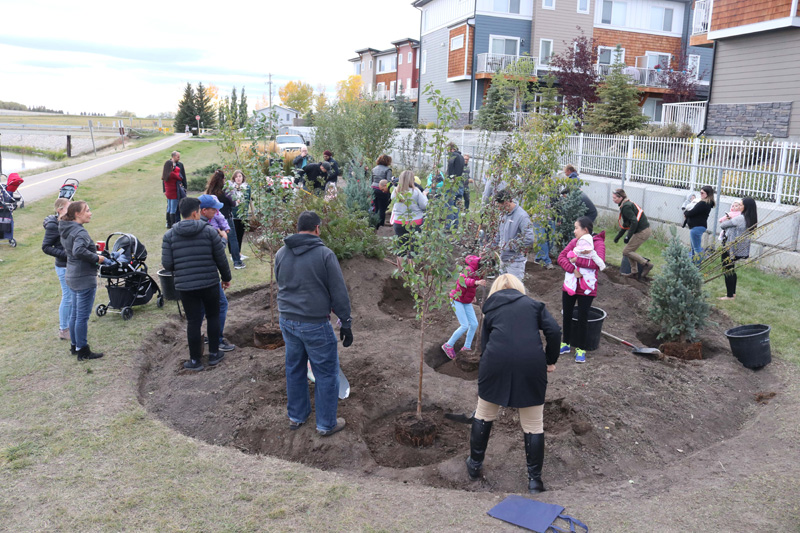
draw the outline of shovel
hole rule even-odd
[[[659,357],[662,355],[659,349],[655,348],[642,347],[638,347],[622,339],[608,333],[604,331],[600,331],[603,335],[624,345],[632,348],[632,353],[636,355],[650,356],[654,356]]]

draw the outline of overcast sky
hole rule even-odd
[[[352,74],[352,64],[346,61],[355,56],[354,50],[366,47],[387,49],[392,41],[407,37],[419,38],[419,11],[411,6],[411,0],[272,0],[256,2],[223,2],[139,0],[135,2],[30,0],[0,0],[3,27],[0,38],[0,100],[17,102],[30,106],[42,105],[76,114],[84,111],[111,114],[124,109],[141,116],[176,110],[186,82],[217,85],[222,96],[230,94],[231,88],[245,86],[251,108],[258,98],[267,94],[267,73],[272,72],[274,102],[278,101],[276,88],[290,80],[303,80],[316,88],[320,83],[333,95],[336,82]]]

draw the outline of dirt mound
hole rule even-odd
[[[339,350],[342,368],[351,383],[351,396],[339,403],[339,415],[347,420],[347,429],[333,437],[318,438],[312,421],[295,432],[287,424],[283,349],[265,350],[254,347],[253,330],[269,321],[267,287],[231,296],[225,336],[238,346],[218,367],[197,373],[184,373],[179,365],[187,358],[184,323],[174,316],[142,345],[143,366],[139,386],[140,400],[147,409],[179,431],[211,443],[236,447],[249,453],[267,454],[327,469],[462,490],[520,492],[526,485],[523,440],[516,409],[502,409],[488,447],[483,481],[468,482],[463,461],[468,453],[469,425],[445,418],[445,414],[471,414],[477,401],[477,372],[463,372],[440,348],[458,324],[449,307],[431,316],[424,348],[424,410],[435,418],[440,432],[433,446],[422,449],[403,447],[394,440],[394,418],[415,408],[419,362],[419,325],[413,318],[413,299],[397,280],[391,279],[392,266],[383,261],[356,258],[342,264],[352,302],[355,343]],[[733,436],[752,413],[757,393],[781,388],[770,367],[758,372],[747,370],[731,356],[723,331],[732,325],[724,315],[713,313],[714,324],[703,333],[703,361],[682,362],[672,358],[656,361],[632,355],[629,349],[603,340],[582,366],[574,363],[569,355],[562,357],[550,379],[545,407],[546,453],[544,480],[553,489],[579,484],[626,480],[643,470],[663,468],[676,458]],[[611,268],[600,274],[599,296],[594,304],[609,313],[604,325],[606,330],[639,346],[657,346],[655,325],[651,324],[644,309],[646,287],[620,276]],[[529,264],[526,285],[531,296],[544,302],[560,324],[562,272]]]

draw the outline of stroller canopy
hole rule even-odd
[[[133,234],[118,234],[119,236],[114,243],[112,251],[122,251],[123,255],[131,259],[131,261],[136,260],[142,262],[146,261],[147,257],[147,253],[145,245],[138,240]]]
[[[18,173],[11,173],[8,177],[6,186],[6,190],[11,193],[15,193],[18,188],[24,181],[19,175]]]

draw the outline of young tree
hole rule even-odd
[[[480,109],[475,123],[481,129],[489,131],[506,131],[511,128],[512,120],[507,106],[503,102],[498,88],[494,84],[489,88],[486,101]]]
[[[363,82],[360,75],[353,75],[344,80],[338,81],[336,85],[337,95],[337,100],[340,102],[352,102],[359,99],[361,97],[363,89]]]
[[[413,104],[407,100],[402,91],[402,85],[401,85],[393,105],[394,114],[397,121],[397,128],[412,128],[415,123],[415,116]]]
[[[197,113],[195,93],[190,83],[187,83],[183,96],[179,103],[177,112],[175,117],[174,124],[175,131],[182,132],[184,131],[186,126],[188,125],[190,129],[196,126],[196,122],[195,117]]]
[[[537,73],[534,61],[526,57],[521,57],[507,65],[496,73],[491,85],[497,88],[504,104],[510,107],[513,112],[524,112],[534,104],[539,88],[536,78]]]
[[[639,103],[639,90],[632,82],[631,78],[623,72],[625,65],[621,60],[621,47],[617,44],[615,62],[612,66],[610,73],[606,76],[604,85],[598,91],[600,101],[593,105],[587,116],[587,127],[592,133],[615,134],[634,130],[644,124],[648,119],[642,113]]]
[[[195,96],[195,104],[196,114],[201,116],[200,117],[201,124],[203,128],[213,128],[216,123],[215,110],[213,105],[202,82],[199,82]]]
[[[362,154],[370,168],[379,156],[392,148],[396,123],[391,108],[387,103],[363,99],[358,99],[353,101],[340,101],[315,116],[316,135],[314,144],[318,148],[332,150],[340,161],[345,161],[358,153]]]
[[[575,38],[562,54],[556,54],[551,59],[551,65],[557,74],[558,92],[563,98],[563,104],[567,112],[576,116],[583,122],[585,105],[597,103],[598,97],[597,91],[600,79],[594,67],[597,62],[596,48],[596,41],[582,34]]]
[[[245,93],[245,88],[243,85],[241,92],[239,104],[238,117],[238,124],[239,128],[244,128],[247,123],[248,117],[248,110],[247,97]]]
[[[290,81],[279,89],[279,96],[283,104],[304,114],[311,109],[313,97],[313,89],[310,84],[300,81]]]

